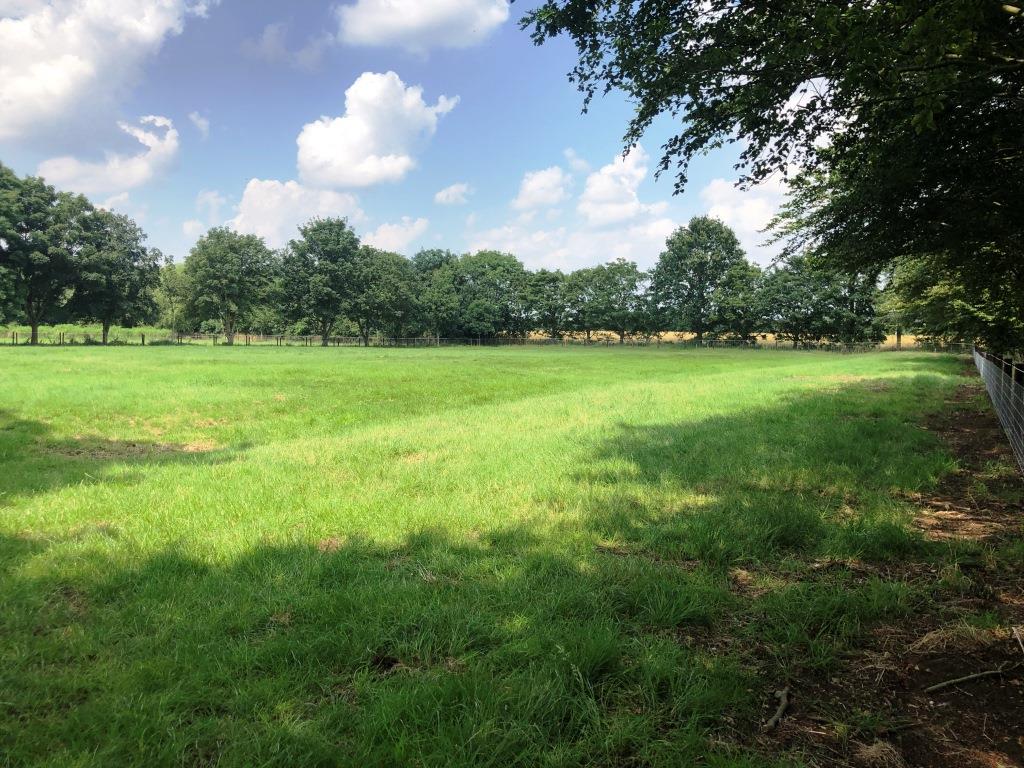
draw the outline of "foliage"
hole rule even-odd
[[[885,337],[882,328],[875,315],[874,300],[878,289],[873,278],[843,273],[806,257],[796,256],[768,271],[765,277],[763,300],[771,316],[771,325],[779,338],[792,340],[796,347],[823,341],[848,344],[879,342]]]
[[[157,309],[154,293],[159,284],[162,255],[159,250],[147,248],[144,244],[146,236],[138,225],[128,217],[97,209],[89,218],[84,248],[78,253],[74,266],[75,277],[73,298],[68,302],[68,311],[77,318],[101,323],[103,344],[107,343],[110,327],[114,325],[129,326],[148,323],[155,319]]]
[[[705,216],[691,218],[687,226],[678,228],[668,239],[653,274],[653,291],[659,312],[663,314],[668,328],[693,332],[699,344],[707,334],[715,332],[722,323],[718,302],[725,299],[723,283],[730,270],[748,266],[744,253],[734,232],[719,220]],[[743,286],[741,271],[732,274],[732,283],[738,288]]]
[[[283,256],[281,288],[284,312],[290,321],[306,322],[322,340],[325,345],[338,322],[348,310],[355,297],[360,249],[359,240],[344,218],[316,218],[300,227],[300,238],[291,241]]]
[[[1019,305],[1019,297],[1009,290],[980,290],[969,288],[965,281],[945,277],[930,258],[900,260],[891,275],[885,290],[885,300],[881,305],[884,311],[894,316],[905,329],[919,337],[945,342],[981,341],[997,351],[1010,354],[1024,352],[1024,313]]]
[[[273,267],[273,256],[260,237],[253,235],[243,235],[226,228],[214,228],[200,238],[185,261],[185,273],[189,288],[189,313],[200,321],[219,320],[228,344],[232,345],[241,320],[258,305],[270,283]]]
[[[36,343],[39,324],[61,320],[61,311],[72,294],[77,276],[77,259],[88,245],[89,218],[96,212],[84,197],[58,192],[41,179],[34,177],[19,178],[9,169],[0,164],[0,269],[3,273],[3,292],[9,313],[23,319],[31,327],[32,343]]]
[[[363,245],[358,251],[351,274],[352,294],[349,316],[356,324],[364,344],[368,344],[371,333],[378,332],[394,338],[403,336],[406,329],[410,328],[415,321],[418,308],[416,294],[416,278],[413,266],[409,260],[398,254]]]

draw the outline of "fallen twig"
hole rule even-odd
[[[788,686],[783,689],[775,691],[775,697],[779,700],[779,704],[774,714],[763,726],[765,730],[772,730],[778,725],[785,713],[789,705],[790,701],[789,697],[790,689]]]
[[[961,683],[966,682],[985,677],[1003,674],[1006,666],[1005,663],[997,668],[976,673],[945,681],[931,686],[925,689],[925,692],[930,693]]]
[[[1020,631],[1020,627],[1014,626],[1013,629],[1013,635],[1017,640],[1021,648],[1022,652],[1024,652],[1024,641],[1021,636]]]

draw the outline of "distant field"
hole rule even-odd
[[[768,756],[736,734],[756,732],[781,681],[830,671],[881,622],[902,622],[928,611],[938,587],[884,574],[862,579],[846,562],[955,564],[973,546],[927,541],[913,525],[908,495],[933,488],[955,462],[922,421],[942,410],[962,379],[960,360],[934,355],[715,352],[662,349],[196,349],[0,349],[0,765],[148,765],[782,766],[800,759]],[[848,713],[851,738],[873,726]],[[822,560],[841,565],[804,578]]]

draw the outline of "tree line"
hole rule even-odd
[[[749,342],[768,332],[802,347],[824,342],[848,344],[880,341],[895,323],[920,332],[913,311],[892,309],[892,286],[905,285],[919,296],[913,282],[893,281],[885,292],[873,276],[838,270],[802,254],[764,270],[748,260],[734,232],[719,220],[700,215],[673,232],[651,271],[623,259],[572,271],[528,270],[513,254],[491,251],[461,254],[439,249],[422,250],[411,258],[364,244],[344,218],[315,218],[302,225],[287,247],[274,251],[258,236],[215,227],[201,237],[181,264],[145,244],[145,232],[129,218],[92,206],[86,198],[57,190],[35,177],[22,178],[0,165],[0,315],[5,322],[29,324],[34,345],[41,325],[65,322],[99,323],[106,344],[110,327],[155,323],[174,331],[222,333],[231,345],[238,333],[311,335],[322,338],[357,335],[368,345],[372,336],[495,339],[540,333],[551,338],[612,333],[620,340],[657,337],[669,331],[692,334],[697,342],[725,338]],[[943,313],[930,305],[921,318]]]

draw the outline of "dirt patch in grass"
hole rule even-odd
[[[961,386],[943,414],[928,421],[925,427],[944,440],[957,461],[957,470],[942,480],[935,492],[906,497],[920,509],[914,521],[929,541],[948,543],[952,554],[965,547],[963,555],[950,554],[948,562],[901,562],[883,565],[832,560],[814,564],[804,578],[819,579],[837,567],[852,573],[854,581],[872,577],[906,582],[921,588],[931,599],[905,621],[876,627],[828,673],[806,673],[789,682],[793,698],[778,728],[747,736],[763,753],[790,755],[812,766],[947,768],[1024,766],[1024,581],[1018,558],[1003,556],[1019,547],[1024,529],[1023,480],[1015,473],[1013,457],[994,412],[980,397],[980,385],[974,377]],[[760,578],[739,569],[731,574],[734,591],[746,594]],[[763,712],[767,721],[777,704],[770,694],[780,682],[765,680]],[[991,673],[954,682],[977,673]]]
[[[110,440],[92,436],[75,435],[71,440],[59,443],[45,445],[44,452],[55,455],[71,458],[79,458],[97,461],[109,461],[143,459],[158,456],[166,456],[184,453],[208,453],[219,449],[219,444],[211,440],[198,440],[183,444],[155,442],[127,441]]]

